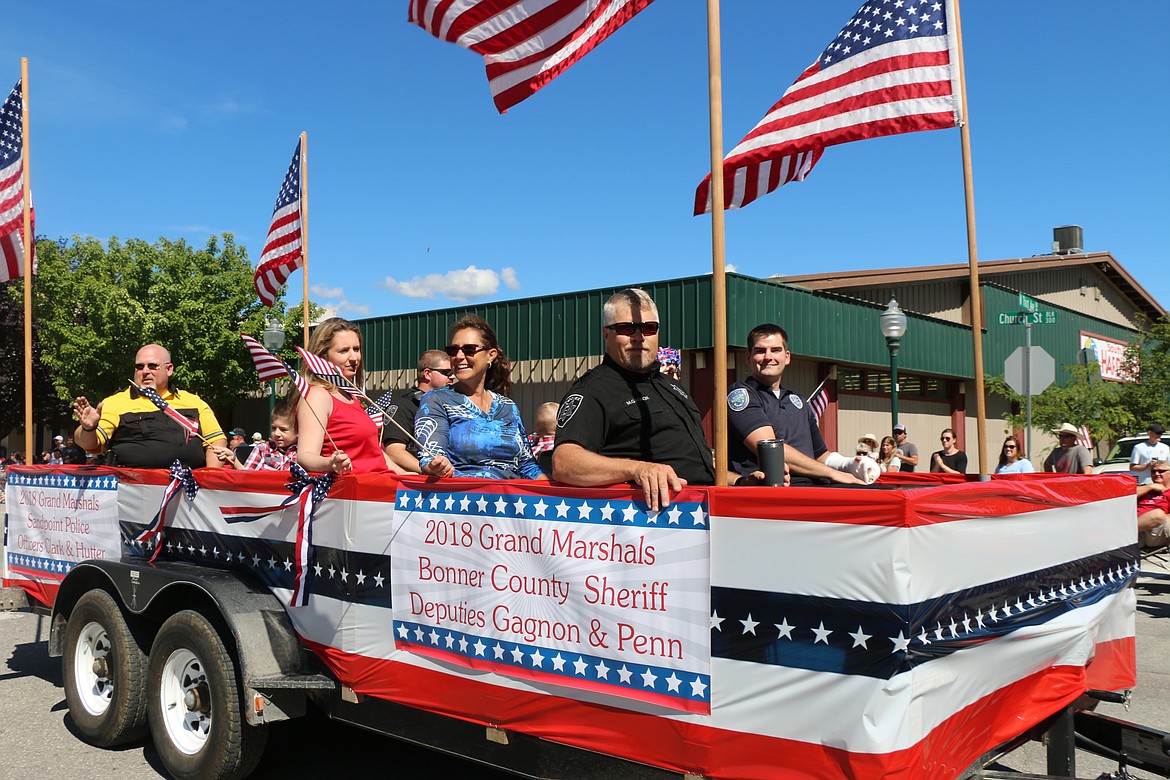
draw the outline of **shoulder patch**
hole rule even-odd
[[[570,421],[580,407],[583,397],[581,394],[572,394],[565,398],[558,411],[557,422],[558,428],[563,427]]]
[[[804,403],[800,396],[794,393],[790,393],[789,398],[794,407],[799,410],[803,408]]]
[[[388,416],[393,417],[397,415],[398,409],[398,404],[392,404],[387,407],[385,411]]]
[[[748,391],[744,388],[736,388],[729,393],[727,397],[727,403],[730,410],[737,412],[742,411],[748,406],[749,400],[749,396]]]

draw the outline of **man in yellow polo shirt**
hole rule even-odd
[[[80,423],[74,434],[74,442],[88,452],[107,454],[110,465],[141,468],[167,468],[177,459],[187,466],[223,467],[211,445],[225,444],[226,438],[210,407],[195,394],[170,387],[170,378],[174,370],[169,352],[160,345],[150,344],[141,348],[135,358],[133,380],[136,385],[153,387],[170,406],[184,416],[199,423],[199,432],[203,440],[193,435],[189,441],[182,425],[169,417],[149,399],[131,388],[106,398],[94,408],[83,395],[74,400],[74,412]]]

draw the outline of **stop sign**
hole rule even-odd
[[[1055,360],[1041,347],[1032,345],[1028,362],[1030,370],[1030,388],[1024,386],[1025,347],[1019,347],[1004,361],[1004,377],[1007,384],[1020,395],[1036,395],[1042,392],[1055,381]]]

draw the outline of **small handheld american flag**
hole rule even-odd
[[[162,398],[158,392],[151,386],[140,386],[130,381],[131,386],[157,406],[166,416],[178,423],[185,430],[185,441],[189,441],[191,436],[198,436],[202,441],[203,437],[199,435],[199,423],[181,414]]]
[[[241,337],[247,345],[261,381],[266,381],[288,375],[302,396],[307,395],[309,388],[307,381],[300,373],[292,369],[288,364],[274,356],[253,337],[247,334],[240,333]]]

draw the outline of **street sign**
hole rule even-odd
[[[1018,298],[1020,309],[1032,312],[1039,311],[1039,302],[1033,298],[1022,293],[1019,293]]]
[[[998,324],[1003,325],[1012,325],[1029,323],[1034,325],[1049,324],[1055,324],[1057,320],[1057,312],[1054,310],[1036,310],[1032,311],[1004,312],[998,314]]]
[[[1006,382],[1013,390],[1021,395],[1038,395],[1051,385],[1055,378],[1055,360],[1041,347],[1033,346],[1028,350],[1019,346],[1004,362],[1004,377]],[[1030,368],[1030,388],[1025,386],[1024,370],[1026,353],[1031,353],[1028,362]]]

